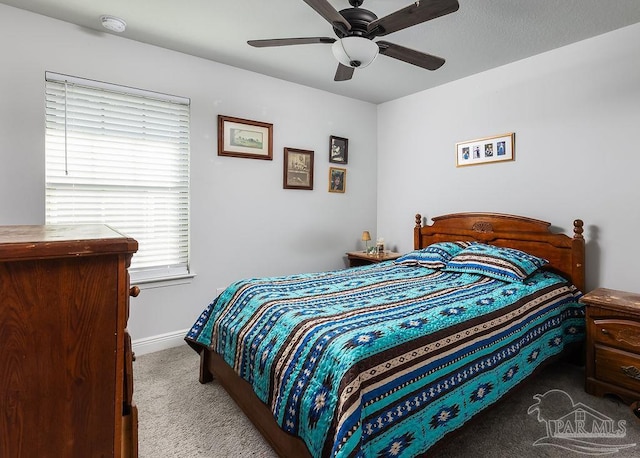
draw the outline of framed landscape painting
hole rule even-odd
[[[244,119],[218,115],[218,155],[255,159],[272,160],[273,130],[272,124]]]

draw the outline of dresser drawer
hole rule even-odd
[[[595,379],[611,383],[624,388],[640,393],[640,355],[597,344],[595,347]]]
[[[593,338],[595,343],[600,343],[617,348],[640,354],[640,322],[628,319],[614,319],[610,318],[606,319],[594,317],[590,320],[593,324],[594,329]]]

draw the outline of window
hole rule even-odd
[[[103,223],[139,241],[139,252],[133,256],[130,272],[136,281],[184,276],[189,273],[189,141],[190,101],[186,99],[46,72],[46,132],[45,145],[46,167],[46,224],[80,224]]]

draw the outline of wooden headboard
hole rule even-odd
[[[493,213],[455,213],[431,218],[434,224],[422,226],[422,215],[416,213],[414,233],[414,249],[423,248],[435,242],[450,241],[476,241],[497,246],[514,248],[547,259],[549,263],[549,269],[562,275],[569,280],[581,291],[585,292],[585,243],[583,235],[583,221],[578,219],[573,222],[573,236],[552,233],[549,229],[550,223],[521,216]]]

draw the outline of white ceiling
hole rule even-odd
[[[246,44],[247,40],[256,39],[327,36],[335,37],[330,24],[301,0],[0,0],[2,3],[107,33],[101,26],[100,17],[106,14],[122,17],[127,23],[127,29],[121,36],[219,62],[334,93],[375,103],[388,101],[629,25],[640,22],[640,0],[459,0],[460,9],[456,12],[389,35],[383,39],[414,49],[443,57],[447,60],[443,67],[433,72],[381,55],[369,67],[356,71],[351,81],[333,82],[337,65],[329,45],[318,44],[268,48],[254,48]],[[409,0],[365,0],[362,6],[382,17],[411,4]],[[350,7],[347,0],[328,0],[338,10]]]

